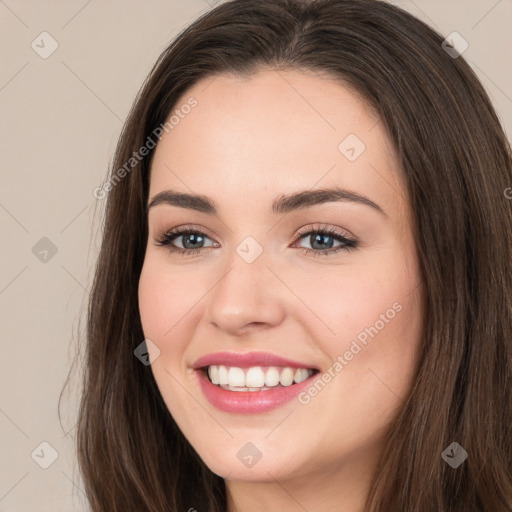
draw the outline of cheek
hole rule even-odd
[[[412,260],[390,253],[370,262],[366,261],[357,266],[329,270],[330,276],[322,275],[301,285],[297,292],[315,315],[308,314],[308,330],[315,333],[315,341],[333,361],[341,361],[343,369],[335,373],[343,372],[348,380],[345,384],[355,392],[366,386],[375,386],[387,392],[380,379],[399,393],[409,385],[416,366],[419,342],[421,335],[421,303],[419,299],[418,274],[414,265],[408,265]]]
[[[315,334],[315,342],[332,360],[331,366],[324,371],[326,392],[310,390],[312,407],[319,411],[330,411],[325,416],[325,424],[339,424],[339,432],[331,435],[337,438],[342,435],[355,444],[364,442],[391,422],[411,387],[417,363],[418,350],[421,333],[421,304],[414,288],[415,274],[403,272],[404,265],[397,264],[366,266],[364,271],[342,272],[339,278],[331,278],[329,292],[310,291],[309,299],[316,312],[335,334],[325,328],[321,331],[312,328],[312,322],[307,328]],[[340,402],[339,411],[332,410],[333,400]],[[346,423],[346,418],[350,418],[350,425]],[[319,421],[310,416],[312,422]],[[307,290],[303,288],[302,293],[306,294]],[[310,399],[304,396],[304,402]]]
[[[415,276],[401,272],[392,265],[379,265],[379,261],[371,264],[359,265],[350,268],[334,267],[308,278],[306,272],[292,272],[287,277],[287,283],[293,283],[293,290],[296,296],[300,298],[304,306],[290,299],[290,304],[297,303],[296,310],[304,309],[302,319],[310,324],[309,329],[315,324],[316,339],[332,340],[335,347],[338,343],[343,350],[343,341],[348,341],[360,335],[360,339],[364,342],[365,334],[375,326],[379,332],[388,331],[397,327],[403,322],[403,318],[412,314],[413,310],[408,305],[413,287],[409,284],[415,282]]]
[[[181,272],[175,269],[171,272],[168,265],[163,265],[159,263],[157,258],[149,258],[145,260],[139,281],[138,295],[140,315],[145,338],[151,340],[160,350],[159,356],[152,362],[151,367],[154,377],[163,399],[174,418],[187,433],[187,427],[180,423],[188,418],[188,411],[194,411],[198,404],[187,394],[183,392],[183,386],[177,383],[176,376],[180,373],[183,360],[183,354],[188,343],[190,327],[188,313],[201,295],[199,291],[188,285],[186,276]]]
[[[180,269],[173,268],[169,265],[161,264],[157,258],[148,258],[144,263],[139,282],[139,289],[138,293],[140,314],[144,332],[147,338],[163,341],[175,336],[175,332],[178,326],[187,316],[204,293],[204,287],[201,283],[201,279],[194,273],[187,273]]]

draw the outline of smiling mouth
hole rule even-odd
[[[310,378],[319,373],[319,369],[307,368],[301,368],[274,366],[258,366],[247,368],[243,368],[224,365],[211,365],[200,368],[210,383],[225,390],[243,392],[254,392],[270,390],[284,387],[293,386]]]

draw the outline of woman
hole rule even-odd
[[[512,205],[505,192],[512,183],[511,149],[485,91],[463,58],[447,48],[439,34],[397,7],[375,0],[235,0],[220,5],[185,29],[159,58],[133,106],[119,142],[111,177],[96,197],[108,194],[102,245],[89,308],[85,380],[78,427],[78,458],[92,511],[246,511],[261,510],[503,512],[512,510],[512,446],[510,440],[512,380]]]

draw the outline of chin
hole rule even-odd
[[[259,460],[256,450],[248,443],[244,443],[241,448],[232,449],[222,453],[210,453],[206,456],[201,456],[203,461],[213,473],[223,478],[230,480],[257,482],[272,482],[276,480],[285,480],[293,476],[299,476],[297,472],[297,468],[290,466],[290,462],[293,458],[294,454],[288,454],[284,452],[277,453],[273,450],[271,456],[265,457],[264,453],[260,453]]]

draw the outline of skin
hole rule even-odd
[[[182,96],[176,108],[192,96],[199,102],[157,145],[151,170],[149,199],[167,188],[208,196],[218,205],[218,216],[164,204],[151,208],[148,214],[149,236],[139,287],[139,304],[144,333],[161,351],[151,367],[164,401],[185,436],[211,470],[225,479],[229,498],[228,512],[321,510],[325,512],[362,512],[370,478],[383,447],[383,439],[411,388],[417,365],[422,326],[419,268],[411,222],[410,208],[391,145],[378,119],[360,97],[336,80],[310,72],[261,70],[247,79],[224,74],[199,81]],[[306,362],[327,372],[363,330],[375,324],[396,302],[402,307],[352,359],[306,405],[294,400],[266,413],[247,415],[222,412],[205,400],[191,366],[197,358],[219,350],[264,351]],[[367,196],[381,207],[387,216],[366,205],[347,201],[325,203],[279,215],[270,214],[270,204],[279,196],[301,190],[336,186]],[[297,239],[298,229],[327,225],[360,242],[355,249],[322,256],[304,252],[316,248],[310,234]],[[201,252],[185,256],[154,244],[163,234],[176,227],[191,224],[205,233]],[[348,134],[356,134],[367,148],[355,161],[349,161],[337,147]],[[254,238],[264,250],[256,260],[248,264],[235,250],[248,235]],[[254,443],[263,455],[250,469],[240,462],[236,454],[248,442]],[[201,243],[180,235],[173,243],[175,247],[201,247]],[[342,242],[328,238],[323,247],[338,248]]]

